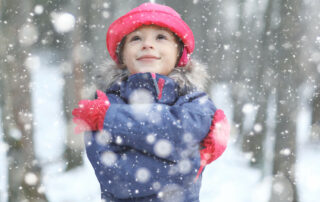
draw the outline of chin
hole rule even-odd
[[[144,68],[140,68],[136,71],[140,73],[150,72],[157,73],[158,71],[153,67],[142,67]]]

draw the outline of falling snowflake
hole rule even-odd
[[[38,31],[35,25],[28,23],[29,24],[24,24],[21,29],[20,31],[19,29],[18,35],[19,41],[21,45],[25,46],[29,46],[37,42],[38,38]]]
[[[317,36],[316,38],[316,42],[314,43],[319,44],[320,44],[320,36]]]
[[[17,140],[20,140],[22,136],[21,131],[16,128],[11,128],[10,131],[10,133],[9,133],[11,137],[12,137]]]
[[[276,193],[281,194],[284,190],[284,186],[280,183],[275,183],[273,189]]]
[[[261,132],[263,128],[261,124],[258,123],[254,125],[254,130],[256,133],[260,133]]]
[[[293,45],[289,42],[285,42],[287,43],[282,44],[282,47],[286,49],[290,49],[292,46]]]
[[[97,140],[98,144],[102,145],[106,145],[110,143],[112,141],[112,137],[110,133],[108,131],[104,130],[102,131],[98,133],[97,132],[96,138],[96,142]]]
[[[153,102],[153,98],[150,92],[144,89],[138,89],[134,91],[133,91],[129,98],[129,103],[132,104],[149,104]]]
[[[156,139],[155,134],[148,134],[146,138],[147,143],[152,144],[154,143]]]
[[[190,160],[186,159],[179,161],[178,165],[179,171],[180,173],[185,174],[189,173],[191,171],[192,167]]]
[[[293,193],[294,193],[290,180],[282,174],[278,175],[275,175],[273,179],[273,188],[272,188],[274,193],[278,195],[277,198],[278,196],[279,201],[293,201]]]
[[[161,157],[165,157],[164,158],[169,156],[170,155],[172,151],[172,147],[171,143],[168,140],[162,139],[158,141],[157,142],[154,147],[154,150],[157,155]]]
[[[158,190],[161,188],[161,184],[159,182],[155,182],[152,184],[152,188],[157,191]]]
[[[320,52],[315,52],[311,54],[309,61],[316,63],[320,63]]]
[[[118,136],[117,135],[116,140],[115,142],[119,145],[120,145],[124,142],[123,141],[122,137]]]
[[[81,64],[83,64],[87,62],[93,57],[93,53],[92,50],[88,45],[84,44],[79,44],[75,46],[73,50],[73,56],[75,60]]]
[[[44,9],[42,5],[36,5],[34,8],[34,10],[35,14],[40,15],[43,13]]]
[[[38,187],[38,190],[37,188],[38,193],[42,194],[46,192],[45,186],[42,184]]]
[[[106,11],[103,11],[102,14],[103,17],[107,19],[110,17],[110,12]]]
[[[107,2],[104,2],[103,5],[104,8],[109,8],[110,6],[111,5]]]
[[[117,156],[114,152],[110,151],[108,151],[104,152],[101,156],[101,160],[104,165],[109,166],[113,166],[117,160]]]
[[[224,47],[224,50],[229,50],[230,49],[230,45],[229,44],[225,44],[223,47]]]
[[[192,143],[193,139],[193,135],[190,133],[185,133],[183,136],[183,141],[187,143]]]
[[[127,126],[130,130],[133,126],[133,123],[131,122],[127,122]]]
[[[289,156],[291,154],[291,150],[289,148],[285,148],[281,150],[280,149],[280,154],[285,156]]]
[[[24,178],[25,183],[31,186],[33,186],[37,184],[38,180],[38,178],[34,173],[30,172],[26,174]]]
[[[59,33],[64,33],[69,32],[73,30],[75,26],[75,18],[72,14],[68,13],[57,13],[53,12],[52,14],[51,12],[51,20],[54,26],[55,30]]]
[[[129,102],[134,115],[136,119],[141,120],[143,120],[150,117],[151,116],[147,116],[150,111],[151,107],[152,107],[151,103],[153,102],[153,98],[150,92],[144,89],[138,89],[134,91],[133,91],[130,96],[129,98]]]
[[[135,176],[137,181],[141,183],[147,183],[145,182],[149,181],[151,175],[150,171],[146,168],[139,168],[136,172]]]
[[[244,153],[244,155],[246,159],[251,161],[251,160],[253,157],[253,152],[248,152]]]
[[[176,184],[169,184],[165,186],[158,195],[158,198],[161,198],[161,201],[166,202],[173,202],[171,201],[177,202],[181,202],[185,201],[184,199],[183,188]]]
[[[33,70],[37,70],[40,66],[40,58],[37,56],[31,56],[27,57],[24,63],[28,69],[32,71]]]
[[[248,103],[244,105],[242,109],[242,111],[244,114],[248,114],[252,112],[254,110],[254,106],[250,103]]]

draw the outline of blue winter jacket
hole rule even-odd
[[[200,166],[200,160],[199,143],[205,138],[209,131],[213,116],[216,110],[215,106],[205,93],[187,89],[182,89],[169,77],[157,74],[155,79],[150,73],[139,73],[130,76],[125,80],[113,84],[106,92],[111,104],[106,113],[103,132],[94,132],[86,133],[85,138],[87,155],[94,169],[101,188],[101,197],[106,201],[137,201],[141,202],[148,201],[158,201],[195,202],[199,201],[199,194],[201,183],[201,177],[195,181],[196,174]],[[161,79],[164,84],[162,89],[158,84]]]

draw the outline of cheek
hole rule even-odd
[[[171,59],[173,63],[176,64],[176,63],[179,58],[179,52],[177,46],[172,46],[172,48],[170,52],[170,61]]]
[[[132,55],[132,50],[130,48],[126,48],[125,50],[124,48],[122,55],[124,65],[125,64],[132,62],[133,54]]]
[[[179,49],[177,44],[173,44],[175,45],[172,45],[172,50],[171,48],[172,52],[171,50],[172,56],[173,54],[176,59],[179,55],[179,50],[177,49]]]

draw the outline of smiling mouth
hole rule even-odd
[[[161,58],[151,55],[145,55],[143,56],[142,56],[138,58],[137,59],[137,60],[142,61],[157,60]]]

